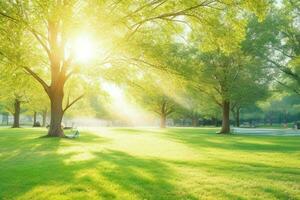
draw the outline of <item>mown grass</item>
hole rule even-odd
[[[0,199],[41,199],[45,200],[66,199],[151,199],[155,200],[164,199],[287,199],[300,199],[300,137],[256,136],[245,135],[241,136],[234,135],[226,136],[215,134],[216,129],[210,128],[206,129],[178,128],[162,130],[152,129],[106,128],[81,132],[80,138],[74,139],[46,138],[42,137],[47,131],[43,129],[16,129],[0,128]]]

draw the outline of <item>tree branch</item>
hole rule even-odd
[[[51,55],[50,50],[46,44],[40,37],[40,36],[34,29],[30,28],[30,31],[41,45],[43,47],[47,54],[50,59],[51,57]]]
[[[294,92],[298,95],[300,95],[300,92],[296,89],[292,87],[291,87],[284,83],[278,80],[275,81],[277,82],[284,87],[288,89],[293,91]]]
[[[27,67],[23,67],[26,72],[27,72],[37,80],[43,87],[48,94],[49,94],[49,87],[48,85],[42,78],[29,68]]]
[[[182,10],[177,11],[168,13],[166,13],[156,16],[147,18],[138,22],[131,26],[133,29],[134,27],[134,33],[136,32],[139,27],[141,27],[141,25],[146,23],[147,22],[152,21],[157,19],[166,20],[173,20],[169,18],[172,17],[174,17],[173,18],[178,16],[187,15],[188,17],[188,11],[194,10],[200,7],[208,6],[209,5],[217,1],[214,0],[210,0],[212,1],[203,1],[203,2],[193,6],[186,8]]]
[[[19,20],[6,14],[7,13],[0,12],[0,15],[10,19],[11,20],[16,21],[14,22],[18,21],[19,21]]]
[[[74,104],[82,98],[84,97],[84,94],[81,95],[75,99],[70,103],[69,104],[69,99],[66,106],[63,110],[63,112],[67,111],[67,109],[68,109]]]
[[[300,83],[300,78],[298,74],[294,73],[291,69],[276,62],[268,58],[266,58],[267,60],[273,64],[281,71],[288,75],[294,79],[299,83]]]

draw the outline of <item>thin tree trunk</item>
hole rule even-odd
[[[47,110],[45,110],[47,109],[43,110],[42,115],[42,126],[45,127],[46,126],[47,114]]]
[[[236,111],[236,127],[240,127],[240,108],[238,107]]]
[[[166,128],[166,115],[165,114],[161,114],[160,124],[160,128]]]
[[[286,125],[288,122],[288,111],[285,111],[284,114],[284,119]]]
[[[4,124],[8,125],[8,114],[6,113],[2,113],[2,124]]]
[[[273,111],[270,111],[268,118],[269,118],[269,125],[272,126],[273,124]]]
[[[224,102],[223,100],[222,106],[223,110],[222,127],[220,133],[221,134],[226,134],[230,133],[230,123],[229,119],[230,111],[230,102],[225,100]]]
[[[33,127],[37,126],[36,125],[37,113],[37,112],[34,111],[33,120]]]
[[[17,99],[15,99],[14,106],[14,111],[13,115],[14,119],[12,128],[19,128],[20,126],[20,122],[19,124],[20,118],[20,110],[21,102]]]
[[[284,114],[284,127],[287,128],[288,126],[288,111],[285,111]]]
[[[193,117],[192,120],[192,125],[193,127],[197,127],[198,125],[198,118],[197,117]]]
[[[211,121],[212,119],[212,125],[215,125],[213,126],[218,127],[218,119],[216,117],[212,117]]]

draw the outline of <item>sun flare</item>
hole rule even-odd
[[[142,125],[151,124],[153,119],[153,115],[144,109],[130,101],[126,96],[126,95],[123,90],[123,89],[118,86],[117,85],[106,82],[102,82],[102,86],[104,90],[108,93],[111,98],[111,105],[109,110],[116,116],[125,121],[131,123],[131,125],[135,126],[136,125]]]
[[[75,39],[73,50],[74,50],[74,55],[76,60],[80,62],[86,62],[90,60],[94,57],[95,51],[95,47],[91,39],[91,38],[86,35],[84,35]]]

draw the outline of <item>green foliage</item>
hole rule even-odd
[[[255,19],[253,19],[249,26],[249,40],[248,45],[256,55],[264,59],[269,67],[271,72],[276,79],[282,89],[292,92],[298,93],[299,82],[299,62],[298,62],[300,53],[299,44],[300,44],[299,37],[300,33],[299,30],[299,6],[296,1],[283,1],[282,6],[274,6],[266,16],[266,20],[260,23]]]
[[[85,115],[98,116],[102,114],[107,115],[101,104],[106,101],[105,92],[101,91],[101,80],[108,80],[121,85],[125,88],[135,86],[143,88],[140,92],[134,92],[130,95],[145,100],[139,100],[144,106],[154,104],[154,99],[160,102],[167,100],[172,107],[181,107],[205,116],[219,116],[219,108],[215,105],[221,105],[223,101],[227,100],[240,106],[246,106],[251,105],[267,96],[266,92],[270,71],[264,70],[265,63],[257,56],[267,53],[264,45],[268,43],[270,37],[278,42],[273,33],[266,33],[266,37],[254,37],[254,33],[268,31],[268,27],[261,30],[259,23],[267,23],[270,27],[275,17],[271,19],[266,15],[267,11],[277,9],[269,2],[264,0],[246,1],[237,0],[213,1],[181,1],[146,1],[128,0],[124,1],[72,0],[67,2],[59,1],[3,1],[0,5],[1,23],[1,56],[2,60],[16,63],[15,67],[20,69],[28,67],[42,80],[37,79],[45,88],[45,84],[51,86],[61,77],[67,77],[68,82],[63,85],[64,94],[63,105],[67,107],[82,94],[86,94],[73,111],[66,112],[68,116]],[[80,62],[74,58],[69,62],[68,51],[74,39],[82,33],[88,33],[93,39],[94,44],[97,49],[95,58],[88,62]],[[33,102],[38,101],[44,105],[28,104],[31,109],[36,110],[33,106],[44,107],[46,95],[37,95],[31,98]],[[61,67],[58,76],[53,66],[58,63],[64,63],[69,67]],[[254,45],[261,45],[256,52],[252,52]],[[296,66],[298,62],[296,58],[291,64]],[[14,54],[22,55],[17,61]],[[275,24],[274,29],[278,30],[279,25]],[[91,98],[99,103],[91,103]],[[96,97],[94,93],[99,93],[100,97]],[[139,97],[136,93],[145,94]],[[12,44],[11,40],[19,42]],[[46,88],[49,97],[50,91]]]
[[[149,73],[145,74],[139,74],[141,75],[134,80],[135,85],[130,85],[127,89],[128,96],[139,105],[140,105],[147,110],[152,112],[160,117],[164,116],[168,117],[175,112],[178,103],[176,103],[176,98],[175,94],[178,89],[175,85],[170,84],[172,81],[172,79],[162,79],[156,75],[152,73],[153,74]]]

